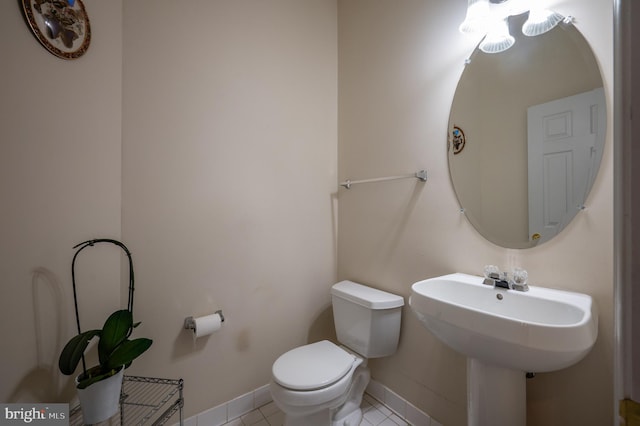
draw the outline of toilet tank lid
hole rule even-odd
[[[331,291],[332,295],[339,297],[368,308],[376,310],[381,309],[388,309],[400,307],[404,305],[404,300],[402,296],[397,295],[346,280],[333,284]]]

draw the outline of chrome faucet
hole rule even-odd
[[[527,292],[529,289],[527,282],[528,274],[525,269],[515,268],[510,278],[508,272],[500,272],[496,266],[490,265],[485,266],[484,274],[485,278],[482,284],[494,286],[494,288],[511,289],[517,291]]]
[[[491,272],[486,274],[484,279],[483,284],[493,286],[499,288],[510,289],[510,285],[507,274],[506,272],[502,273]]]

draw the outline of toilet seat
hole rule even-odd
[[[273,365],[272,372],[274,381],[286,388],[299,391],[309,391],[329,386],[337,382],[351,370],[356,357],[331,342],[326,340],[295,348],[280,356]]]

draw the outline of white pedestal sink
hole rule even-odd
[[[547,372],[565,368],[578,362],[589,352],[596,340],[598,319],[596,307],[591,297],[584,294],[531,286],[527,293],[485,285],[482,277],[456,273],[413,283],[409,304],[424,326],[447,345],[468,357],[468,426],[524,426],[526,422],[526,372]]]

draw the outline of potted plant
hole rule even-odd
[[[83,370],[76,378],[76,386],[85,423],[92,424],[106,420],[118,412],[123,373],[124,369],[130,366],[133,360],[146,351],[152,345],[152,340],[145,338],[130,339],[131,332],[141,323],[133,323],[133,296],[134,284],[132,259],[129,250],[119,241],[107,239],[88,240],[74,247],[78,248],[72,262],[72,278],[76,319],[78,334],[69,340],[60,354],[59,369],[66,376],[74,373],[78,365],[82,361]],[[129,257],[129,299],[128,308],[117,310],[108,317],[101,329],[95,329],[82,332],[80,327],[75,279],[75,261],[80,251],[99,242],[108,242],[120,246]],[[84,355],[90,342],[94,337],[98,337],[98,364],[87,369]]]

